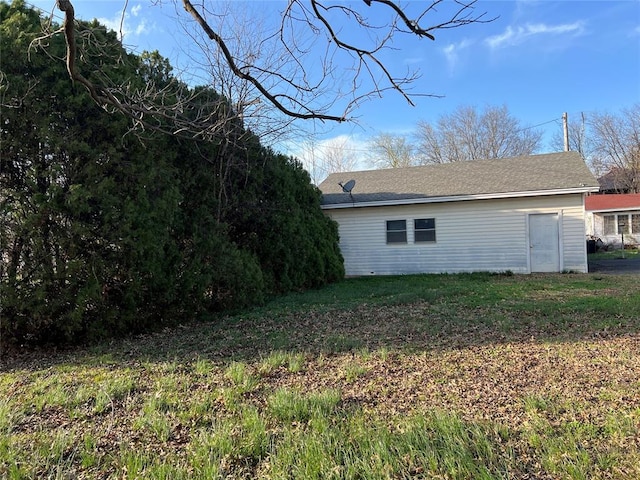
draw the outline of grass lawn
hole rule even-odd
[[[3,358],[0,374],[0,478],[213,479],[217,478],[324,479],[446,478],[457,479],[640,479],[640,279],[636,276],[604,276],[573,274],[519,276],[472,274],[349,279],[321,290],[289,295],[250,312],[97,346],[56,353],[25,353]]]
[[[589,260],[611,259],[628,258],[637,258],[640,254],[640,250],[636,248],[632,249],[625,249],[624,251],[620,248],[614,250],[594,253],[588,255]]]

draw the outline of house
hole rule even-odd
[[[606,174],[598,178],[598,181],[600,185],[600,193],[615,194],[632,193],[635,185],[636,191],[640,185],[640,179],[636,177],[637,173],[634,173],[634,170],[630,168],[612,167]]]
[[[624,245],[640,245],[640,194],[608,194],[604,195],[591,195],[586,198],[585,205],[587,224],[587,234],[593,237],[598,238],[608,245],[621,246],[624,240]]]
[[[587,272],[584,199],[587,194],[598,191],[598,183],[577,152],[559,153],[391,169],[332,174],[318,186],[323,194],[322,209],[339,224],[340,243],[347,275],[374,275],[486,271],[523,273],[568,271]]]

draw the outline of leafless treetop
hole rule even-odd
[[[211,63],[225,69],[233,87],[226,98],[234,106],[234,113],[244,119],[267,103],[273,111],[286,118],[341,122],[352,119],[355,111],[362,102],[392,90],[400,94],[411,105],[413,97],[428,94],[411,91],[420,74],[416,71],[395,72],[387,68],[388,56],[400,37],[408,36],[430,42],[435,40],[438,31],[493,20],[475,10],[476,0],[433,0],[426,2],[400,2],[388,0],[364,0],[360,2],[343,2],[335,0],[287,0],[276,23],[263,31],[252,31],[253,24],[239,30],[234,22],[234,13],[219,2],[180,0],[188,18],[183,20],[183,28],[195,27],[201,35],[191,34],[195,44],[202,38],[208,41],[206,56]],[[85,87],[97,103],[117,109],[145,125],[155,116],[172,119],[176,124],[175,132],[188,131],[195,135],[217,131],[220,127],[211,116],[186,120],[177,115],[181,105],[166,105],[159,91],[129,92],[124,85],[100,85],[83,77],[76,66],[82,53],[78,51],[74,8],[71,0],[56,0],[56,5],[64,14],[65,18],[62,30],[67,42],[67,65],[70,77]]]

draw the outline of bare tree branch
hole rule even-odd
[[[379,168],[399,168],[411,166],[416,164],[415,149],[406,137],[383,132],[371,139],[370,146],[372,154],[371,162],[372,166]]]
[[[227,108],[227,102],[223,99],[200,107],[200,111],[193,119],[185,114],[186,105],[197,105],[198,94],[189,93],[184,97],[179,97],[173,101],[167,101],[177,90],[172,83],[160,88],[148,83],[144,89],[132,89],[127,85],[110,85],[110,79],[104,77],[100,83],[88,80],[77,68],[77,34],[75,24],[75,10],[70,0],[56,0],[58,8],[65,14],[62,28],[67,46],[66,65],[71,80],[82,85],[96,103],[106,109],[110,107],[132,119],[135,125],[163,132],[172,135],[186,136],[190,138],[220,139],[219,131],[232,118],[237,116]],[[91,45],[97,45],[96,40],[90,39]],[[44,40],[45,36],[37,40]]]
[[[607,113],[601,114],[593,114],[589,124],[595,147],[592,161],[600,165],[601,169],[606,171],[613,177],[616,184],[616,189],[633,193],[640,193],[640,102],[628,108],[624,109],[617,115]]]
[[[541,144],[542,132],[520,124],[519,120],[510,115],[506,106],[498,107],[487,107],[481,112],[470,106],[461,106],[451,114],[440,116],[435,126],[425,122],[419,122],[417,136],[422,164],[441,163],[481,159],[500,158],[536,153]]]
[[[445,2],[441,0],[403,4],[392,0],[366,0],[361,3],[347,4],[339,0],[288,0],[277,24],[263,36],[250,37],[254,51],[240,53],[234,48],[239,39],[226,35],[227,24],[214,26],[213,20],[229,20],[229,15],[218,2],[213,9],[208,9],[203,0],[199,5],[191,0],[181,0],[181,5],[198,30],[202,32],[220,56],[229,72],[239,81],[233,94],[223,100],[234,105],[235,110],[227,115],[244,120],[249,112],[267,111],[253,107],[264,103],[273,106],[285,125],[290,125],[291,120],[319,120],[323,122],[353,121],[356,108],[365,100],[381,96],[388,90],[396,91],[412,106],[414,97],[434,95],[409,91],[420,73],[408,70],[399,76],[384,63],[384,54],[394,48],[394,39],[398,34],[435,40],[435,31],[491,21],[484,13],[475,14],[476,0]],[[167,133],[209,138],[223,130],[222,124],[230,117],[218,118],[216,108],[196,120],[180,114],[188,99],[182,98],[170,105],[163,100],[163,92],[153,89],[129,91],[126,85],[111,85],[107,79],[86,78],[77,66],[78,56],[76,41],[78,33],[74,27],[75,13],[71,0],[56,0],[56,5],[65,15],[63,30],[67,46],[66,64],[71,79],[84,87],[99,105],[109,107],[130,117],[139,125],[156,129],[168,122],[176,123]],[[376,14],[387,14],[384,21],[372,22],[368,17],[375,8]],[[262,50],[279,53],[269,58],[261,54]],[[250,99],[242,96],[255,91]]]
[[[246,71],[238,67],[225,42],[208,24],[195,8],[189,0],[183,0],[185,10],[192,15],[211,40],[215,42],[221,50],[231,69],[236,76],[251,83],[270,101],[280,110],[287,115],[296,118],[305,119],[309,119],[313,118],[322,120],[343,121],[345,117],[341,117],[316,113],[302,113],[296,112],[287,108],[278,100],[276,95],[272,95],[258,80]]]
[[[317,142],[311,138],[303,141],[304,150],[298,154],[310,175],[313,183],[317,185],[329,175],[333,173],[346,172],[355,170],[358,164],[358,159],[357,150],[355,146],[349,138],[345,136],[342,136],[320,142]]]

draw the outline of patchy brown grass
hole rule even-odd
[[[412,289],[425,294],[399,303],[392,292],[382,300],[367,297],[347,307],[301,299],[298,307],[273,307],[207,324],[196,324],[107,345],[35,357],[34,353],[5,358],[0,380],[0,476],[12,478],[39,477],[66,478],[313,478],[312,463],[321,471],[332,465],[331,472],[314,478],[476,478],[640,478],[640,287],[633,277],[598,279],[578,275],[529,277],[426,277],[422,280],[390,279],[398,296]],[[381,451],[366,450],[362,439],[376,438],[387,447]],[[314,453],[295,450],[317,442],[325,447]],[[346,282],[344,296],[354,295],[353,284]],[[415,440],[417,425],[429,438]],[[430,449],[434,452],[433,462],[420,456]],[[362,466],[353,459],[367,457],[369,464]],[[451,463],[458,453],[467,460]],[[298,459],[286,456],[293,449]]]

